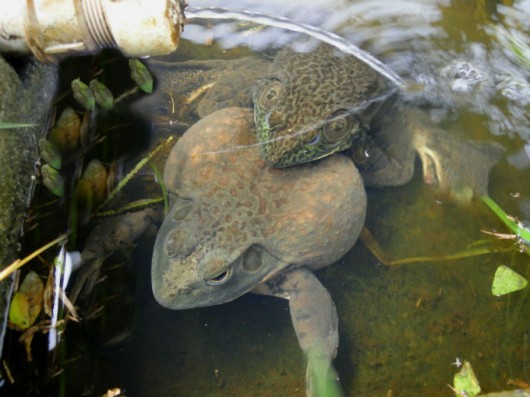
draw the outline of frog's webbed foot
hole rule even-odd
[[[460,137],[456,134],[437,128],[424,128],[420,123],[416,125],[413,132],[413,144],[422,162],[424,182],[432,186],[443,194],[447,194],[451,200],[461,203],[471,202],[471,198],[487,194],[489,174],[491,169],[504,153],[504,148],[499,144],[491,141],[477,142]]]
[[[163,220],[163,209],[158,206],[145,208],[134,212],[129,212],[118,216],[105,218],[96,225],[87,238],[85,242],[85,247],[82,253],[82,262],[88,262],[97,258],[105,258],[114,252],[124,248],[130,245],[150,227],[155,225]]]
[[[192,124],[197,121],[196,108],[200,100],[213,85],[220,72],[221,63],[212,61],[195,61],[173,62],[152,58],[147,63],[149,69],[156,79],[155,89],[153,93],[138,100],[131,106],[134,111],[148,120],[154,117],[163,119],[170,123],[183,123]]]
[[[303,268],[298,268],[278,276],[259,285],[253,292],[288,299],[292,321],[300,346],[307,357],[308,361],[306,376],[306,391],[308,397],[319,397],[326,396],[335,397],[342,396],[340,385],[335,371],[332,365],[332,361],[336,354],[338,343],[338,320],[335,306],[330,295],[310,270]]]
[[[222,74],[217,79],[214,86],[205,93],[203,100],[197,105],[197,112],[200,117],[204,117],[209,114],[217,110],[230,107],[237,107],[252,108],[253,104],[252,97],[252,87],[255,85],[256,81],[267,73],[270,63],[264,59],[257,57],[248,57],[236,60],[228,61],[227,60]]]

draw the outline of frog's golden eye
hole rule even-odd
[[[259,88],[259,93],[258,98],[259,106],[268,109],[279,104],[283,101],[285,94],[285,89],[284,85],[280,80],[276,79],[270,79],[261,82]]]
[[[348,111],[344,109],[335,112],[327,119],[323,127],[323,133],[327,140],[331,142],[339,142],[352,132],[359,128],[359,124],[356,118]]]
[[[320,143],[320,133],[317,133],[310,141],[305,144],[309,146],[314,146]]]
[[[228,281],[230,277],[231,273],[231,268],[229,267],[225,269],[224,269],[220,272],[212,277],[205,279],[205,282],[210,285],[214,286],[221,285]]]

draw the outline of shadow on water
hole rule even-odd
[[[529,278],[530,257],[515,252],[495,253],[449,262],[429,262],[385,268],[360,242],[337,263],[316,273],[334,298],[340,321],[340,343],[336,364],[346,396],[447,396],[453,393],[446,385],[452,383],[457,358],[471,362],[485,392],[504,390],[530,384],[530,304],[528,289],[499,299],[491,294],[491,282],[496,268],[503,263]],[[530,12],[529,1],[356,1],[342,2],[323,0],[307,6],[305,1],[286,2],[230,2],[230,8],[283,16],[337,33],[380,59],[413,87],[405,95],[413,104],[435,103],[431,116],[442,125],[472,140],[495,140],[507,148],[507,154],[490,173],[489,194],[509,213],[523,219],[530,219],[530,128],[527,109],[530,102],[528,28]],[[228,304],[202,309],[171,311],[158,306],[151,293],[150,264],[154,239],[152,234],[143,239],[120,271],[105,269],[107,280],[96,288],[105,303],[105,315],[72,328],[61,390],[64,395],[102,395],[108,388],[121,387],[127,396],[247,396],[272,397],[305,395],[304,373],[305,364],[292,327],[286,302],[248,294]],[[417,160],[414,179],[400,188],[368,189],[367,225],[388,257],[441,256],[470,248],[478,241],[494,238],[484,235],[480,230],[504,230],[499,220],[477,199],[465,207],[450,203],[423,183],[420,166]],[[194,24],[192,19],[185,31],[185,37],[202,45],[184,42],[176,55],[191,58],[229,57],[231,47],[245,54],[258,50],[271,55],[275,48],[309,43],[306,36],[259,25],[225,21]],[[227,3],[221,0],[192,4],[222,7]]]

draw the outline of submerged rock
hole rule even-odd
[[[24,215],[30,199],[34,182],[34,165],[38,157],[38,151],[37,142],[46,126],[47,115],[55,91],[56,73],[56,67],[31,63],[26,69],[21,77],[17,74],[10,64],[0,57],[0,123],[18,123],[31,124],[32,126],[24,128],[0,128],[0,266],[4,268],[14,261],[19,247],[19,240],[22,234]],[[0,283],[0,352],[2,347],[11,288],[11,277]]]

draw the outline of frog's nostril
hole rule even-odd
[[[195,243],[188,233],[180,229],[172,229],[168,234],[165,240],[165,244],[164,244],[166,256],[171,259],[178,257],[183,258],[188,256],[192,253],[195,246]]]
[[[177,230],[173,230],[175,231],[170,232],[167,237],[165,243],[166,255],[171,258],[177,256],[179,252],[179,246],[178,242],[179,238],[179,233]]]
[[[189,287],[184,287],[179,289],[178,290],[178,294],[181,295],[186,295],[190,293],[191,292],[191,288]]]

